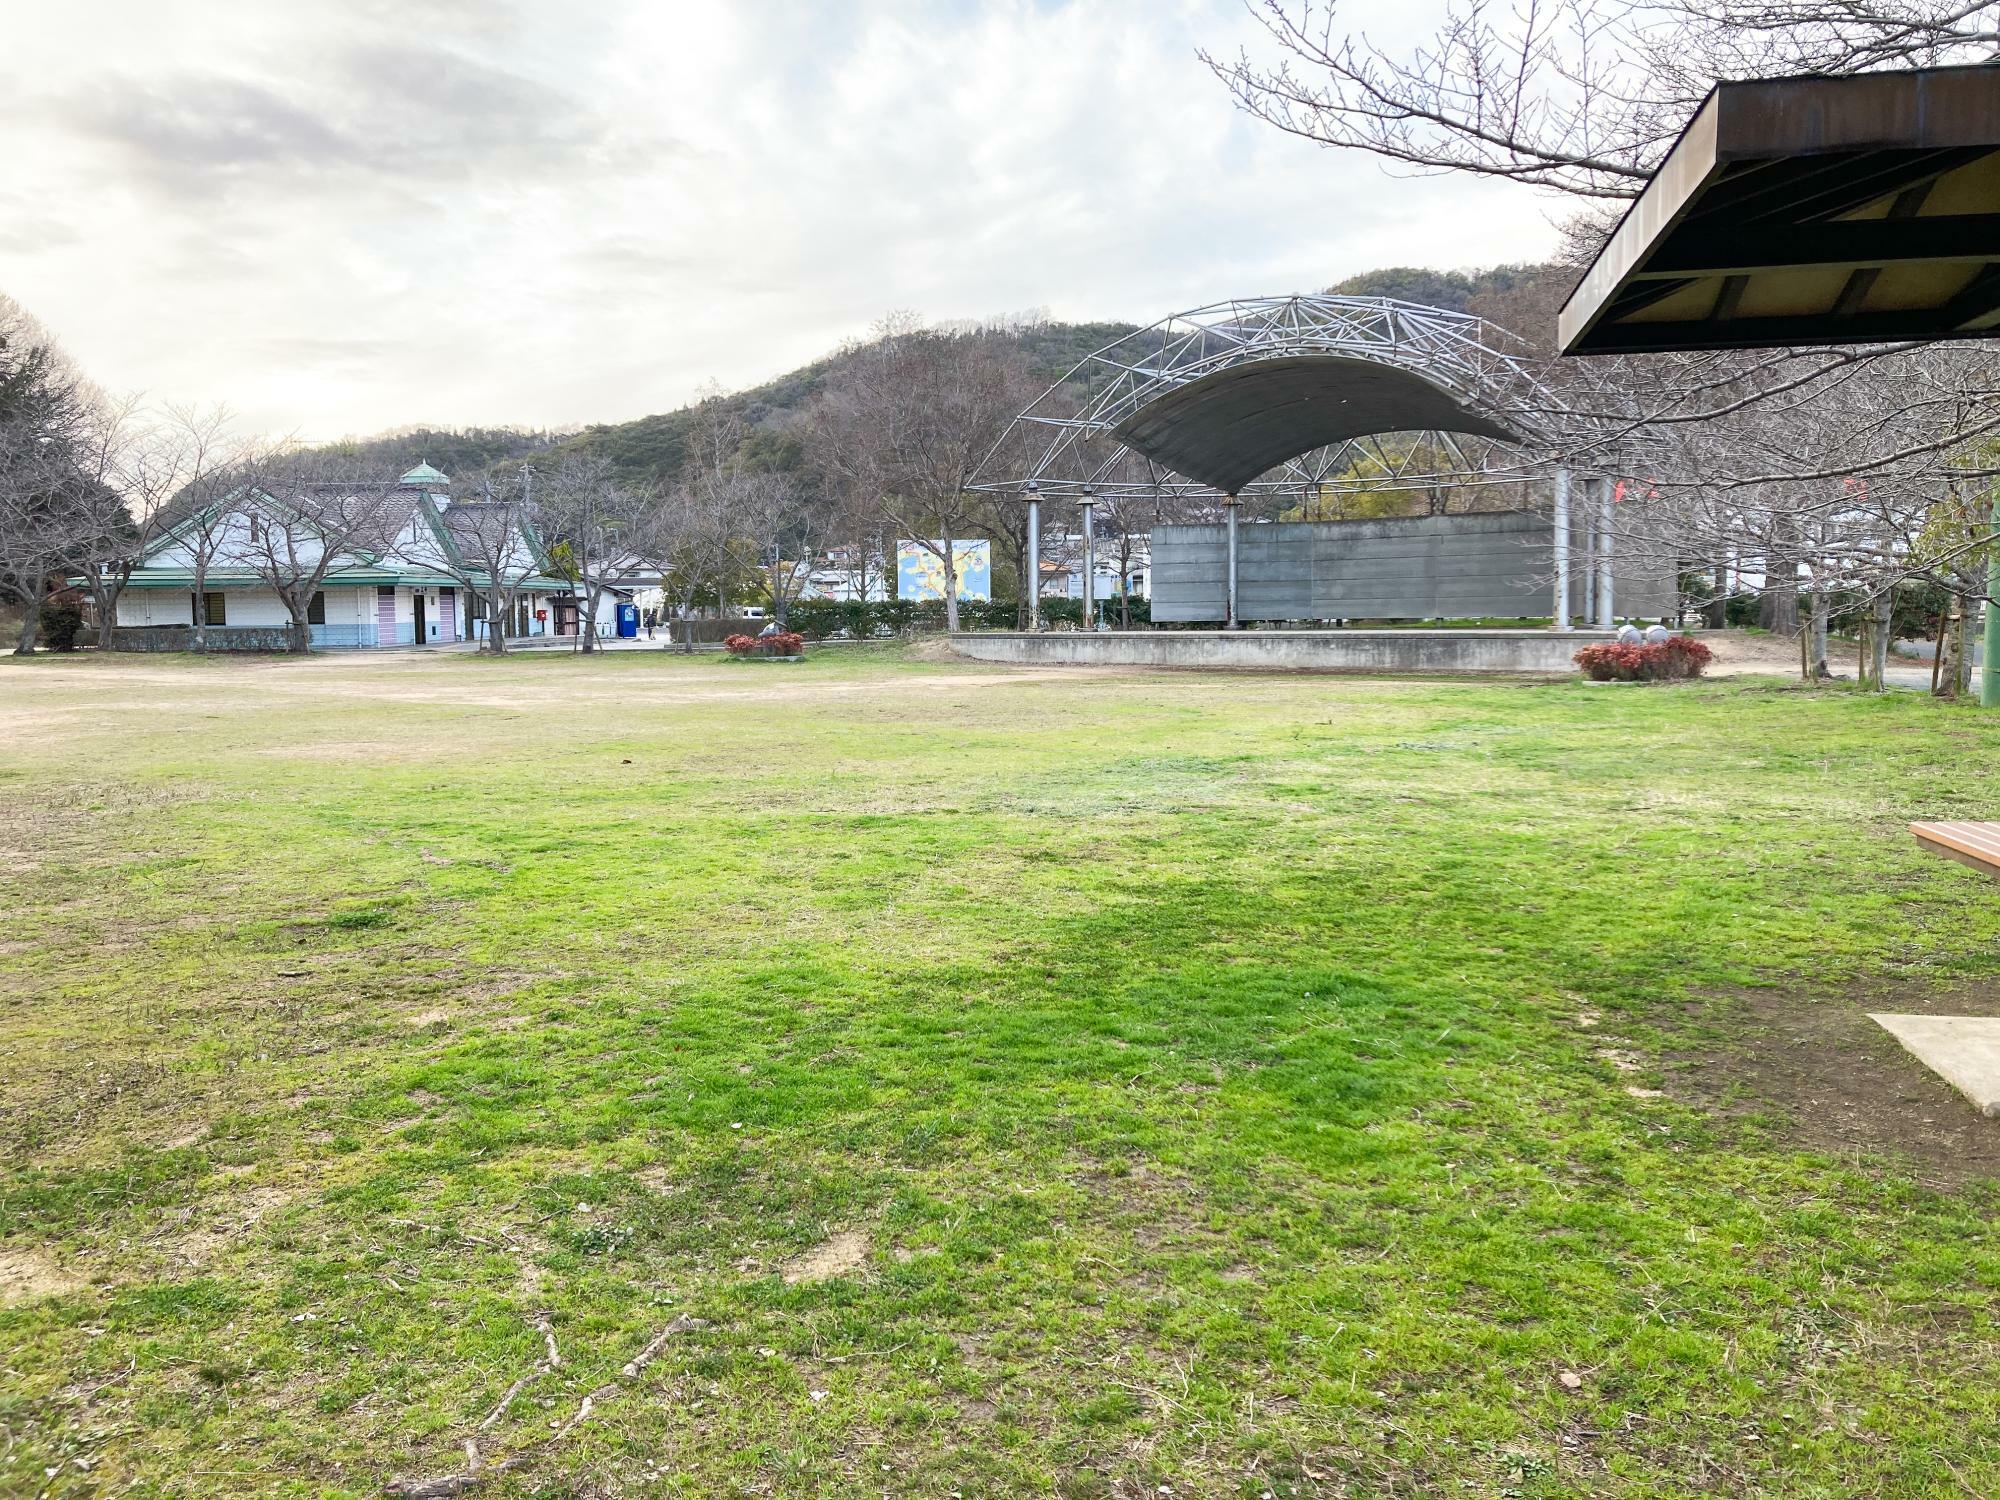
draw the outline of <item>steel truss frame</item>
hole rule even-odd
[[[1228,499],[1210,486],[1173,472],[1126,447],[1113,433],[1118,424],[1173,389],[1225,369],[1261,360],[1322,355],[1369,361],[1420,376],[1465,407],[1520,435],[1518,446],[1460,433],[1372,434],[1300,455],[1239,488],[1238,498],[1307,499],[1356,490],[1422,490],[1519,483],[1542,475],[1584,435],[1568,431],[1564,405],[1534,371],[1531,354],[1519,340],[1473,315],[1386,298],[1325,294],[1233,299],[1173,315],[1088,355],[1018,415],[975,471],[967,488],[984,492],[1044,498],[1170,497],[1198,503]]]

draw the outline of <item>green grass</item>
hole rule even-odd
[[[1973,983],[2000,970],[1993,886],[1915,849],[1902,820],[1992,812],[2000,721],[1905,694],[1876,699],[1745,681],[1663,689],[1190,674],[1038,675],[849,647],[781,673],[651,652],[593,660],[36,661],[0,667],[0,1288],[0,1493],[378,1495],[392,1477],[438,1474],[554,1333],[562,1355],[487,1432],[487,1462],[524,1456],[478,1495],[1697,1495],[1961,1495],[1998,1489],[1995,1190],[1889,1154],[1813,1151],[1791,1105],[1731,1090],[1744,989],[1858,1007],[1871,989]],[[862,1236],[860,1263],[816,1282],[783,1274],[836,1234]],[[632,1380],[619,1369],[677,1315],[703,1319]],[[622,1387],[561,1441],[536,1446],[607,1381]]]

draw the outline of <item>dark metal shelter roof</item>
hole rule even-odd
[[[1519,482],[1546,454],[1570,443],[1558,401],[1536,376],[1521,342],[1471,315],[1383,298],[1322,294],[1239,298],[1179,313],[1094,351],[1028,406],[1004,432],[967,482],[971,490],[1016,496],[1210,500],[1318,497],[1346,489],[1414,488]]]
[[[1115,424],[1110,431],[1129,448],[1168,468],[1231,495],[1258,476],[1302,454],[1371,434],[1420,431],[1459,432],[1511,442],[1520,440],[1509,429],[1468,409],[1445,390],[1414,373],[1361,358],[1316,354],[1274,358],[1227,367],[1168,390]]]
[[[1726,83],[1713,90],[1561,311],[1558,336],[1565,354],[1721,349],[2000,335],[2000,65]]]

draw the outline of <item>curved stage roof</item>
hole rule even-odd
[[[967,488],[1012,496],[1237,498],[1319,496],[1347,487],[1436,489],[1440,485],[1519,482],[1572,437],[1563,403],[1538,379],[1520,342],[1469,314],[1382,298],[1320,294],[1236,299],[1174,315],[1093,352],[1019,414],[977,467]]]
[[[1114,424],[1110,432],[1129,448],[1163,466],[1227,494],[1235,494],[1256,477],[1305,454],[1373,434],[1404,432],[1455,432],[1515,443],[1519,436],[1497,422],[1471,411],[1439,386],[1414,373],[1368,359],[1329,354],[1281,356],[1227,367],[1170,389]]]

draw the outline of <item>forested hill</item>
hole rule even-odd
[[[574,446],[604,452],[629,476],[670,484],[680,476],[695,409],[691,406],[622,423],[593,425],[578,432],[541,432],[504,428],[450,430],[415,426],[374,437],[326,445],[349,454],[370,471],[399,471],[426,461],[457,478]],[[741,416],[747,430],[744,457],[774,467],[793,467],[800,458],[799,424],[809,400],[850,355],[842,351],[722,399]],[[1037,324],[985,336],[1019,341],[1036,375],[1054,384],[1089,353],[1133,332],[1133,324]]]
[[[574,445],[606,453],[628,477],[670,484],[680,477],[695,410],[690,406],[621,423],[593,425],[574,433],[501,428],[439,429],[415,426],[372,438],[329,445],[350,453],[371,471],[397,471],[426,461],[459,478]],[[1348,278],[1326,290],[1342,294],[1384,296],[1476,313],[1534,339],[1572,273],[1551,265],[1503,265],[1473,272],[1404,267],[1379,269]],[[809,400],[850,356],[845,350],[723,398],[745,423],[745,458],[766,465],[790,469],[800,461],[800,423]],[[1053,384],[1087,355],[1135,331],[1131,323],[1034,323],[985,336],[1020,341],[1036,374]]]

